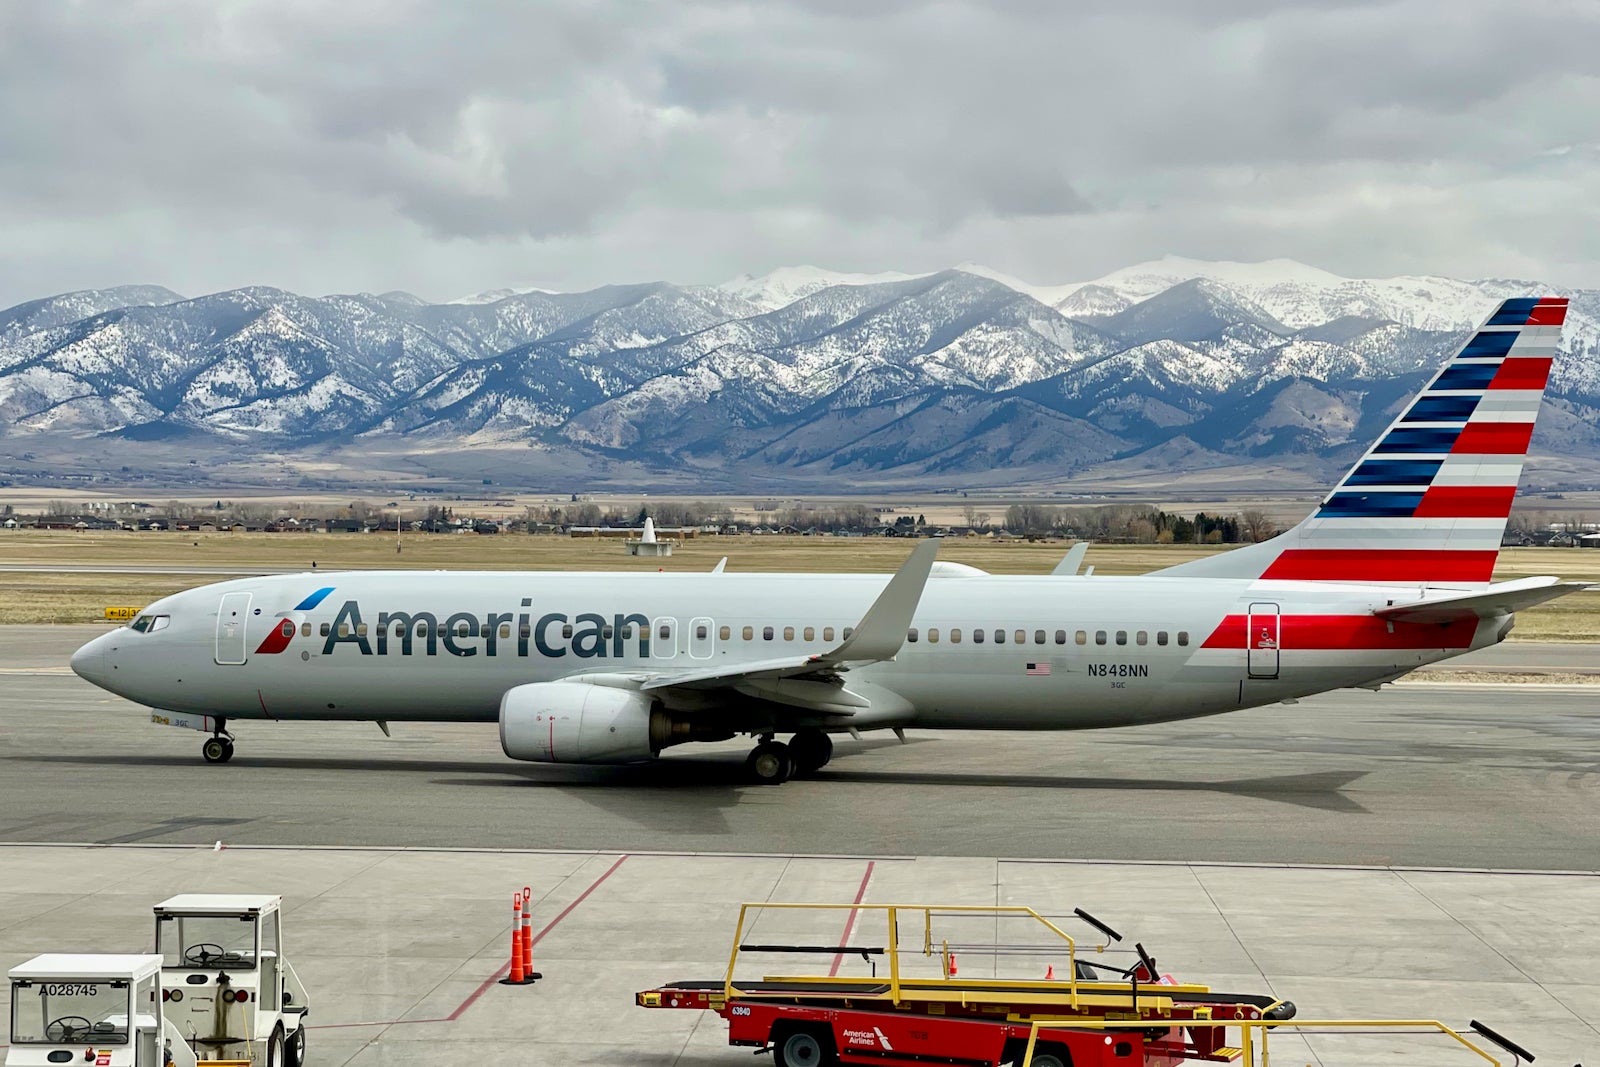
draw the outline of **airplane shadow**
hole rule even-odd
[[[679,797],[715,795],[725,805],[750,790],[762,796],[773,787],[753,785],[745,776],[743,758],[721,753],[702,756],[675,756],[644,764],[616,766],[540,765],[503,762],[491,757],[482,761],[397,758],[386,755],[374,759],[322,756],[273,756],[240,754],[225,768],[209,768],[187,754],[121,754],[117,761],[120,765],[197,771],[273,769],[349,771],[427,775],[437,785],[645,791],[668,791]],[[1106,791],[1160,794],[1222,794],[1333,812],[1364,814],[1369,810],[1343,792],[1347,786],[1366,775],[1367,771],[1323,771],[1228,780],[1187,780],[1168,777],[1093,777],[1062,775],[852,769],[848,757],[879,747],[899,745],[897,741],[868,741],[842,749],[827,768],[792,785],[839,783],[872,786],[940,786],[995,789],[1043,789],[1084,792]],[[4,757],[0,759],[104,769],[104,757],[57,753]],[[610,808],[612,800],[597,794],[586,799]],[[616,802],[636,807],[636,797],[624,802],[620,796]]]

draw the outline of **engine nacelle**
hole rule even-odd
[[[652,700],[640,692],[592,684],[556,682],[527,684],[510,688],[502,697],[499,716],[500,737],[504,754],[516,760],[569,763],[625,763],[649,760],[668,742],[672,721],[662,710],[652,707]]]

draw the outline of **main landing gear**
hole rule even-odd
[[[831,758],[833,748],[831,739],[820,730],[807,728],[796,732],[789,744],[774,741],[772,734],[765,735],[746,760],[746,768],[751,779],[758,784],[774,785],[783,783],[793,776],[808,776],[827,764]]]
[[[225,730],[225,720],[216,718],[216,733],[202,744],[202,756],[207,763],[226,763],[233,757],[235,746],[233,737]]]

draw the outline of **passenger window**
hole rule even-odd
[[[366,637],[368,633],[368,625],[365,623],[360,623],[357,627],[357,635],[361,637]]]
[[[1140,646],[1144,646],[1148,644],[1148,633],[1142,630],[1137,632],[1136,637],[1136,644]]]
[[[993,639],[995,644],[1004,644],[1006,639],[1005,630],[996,628],[993,633]]]
[[[939,630],[936,628],[929,628],[927,635],[927,639],[929,643],[938,643],[939,639]]]
[[[973,643],[979,644],[984,643],[986,631],[980,628],[975,628],[972,635]]]
[[[569,639],[573,636],[574,628],[572,624],[566,624],[562,626],[561,635],[563,639]]]
[[[705,624],[700,624],[696,626],[695,636],[697,640],[707,640],[709,633],[709,629]]]
[[[1158,646],[1166,646],[1168,643],[1168,631],[1158,631],[1156,635],[1156,642]]]
[[[1081,646],[1087,644],[1087,633],[1083,630],[1076,630],[1074,638],[1076,644]]]
[[[602,627],[602,635],[605,640],[611,640],[614,634],[614,630],[613,626],[608,624]]]
[[[1102,646],[1107,644],[1107,632],[1103,630],[1097,630],[1095,633],[1095,644]]]
[[[532,628],[530,623],[521,623],[519,626],[519,638],[526,639],[530,637]],[[402,636],[402,627],[398,623],[395,628],[396,636]],[[625,633],[625,636],[631,636],[631,633]]]
[[[951,628],[949,632],[949,639],[950,643],[960,643],[962,639],[962,632],[960,628]]]
[[[815,640],[815,628],[807,625],[802,632],[803,639],[807,642],[811,642]]]
[[[1055,631],[1054,639],[1054,643],[1058,645],[1065,645],[1067,642],[1067,638],[1066,631],[1059,629]]]
[[[754,638],[754,634],[753,627],[749,626],[745,626],[742,630],[742,640],[747,641],[752,641]]]
[[[1122,646],[1127,644],[1127,632],[1120,630],[1116,632],[1116,644]]]
[[[511,628],[509,623],[502,623],[499,627],[498,637],[502,639],[509,639]]]
[[[301,630],[302,636],[306,637],[310,637],[312,633],[312,625],[308,622],[302,623]]]
[[[912,628],[908,630],[907,637],[907,643],[916,643],[918,640],[918,632],[916,628]]]
[[[1019,629],[1014,631],[1013,636],[1013,642],[1017,644],[1025,644],[1027,640],[1027,636],[1026,631]]]
[[[393,627],[393,635],[398,638],[405,636],[405,624],[396,622]]]
[[[459,638],[467,638],[470,634],[469,623],[463,621],[457,624],[456,635]]]
[[[783,639],[787,642],[793,641],[795,637],[795,628],[792,626],[786,626],[783,630]]]
[[[731,628],[725,625],[720,627],[719,632],[719,639],[724,642],[730,641],[731,635]]]
[[[669,641],[672,636],[672,627],[670,623],[663,623],[658,626],[658,636],[661,641]]]
[[[830,626],[823,629],[823,640],[826,642],[832,642],[834,639],[834,628]]]
[[[762,635],[764,641],[772,641],[774,638],[774,628],[770,626],[763,627]]]
[[[1041,645],[1046,643],[1046,633],[1043,629],[1035,631],[1034,642]]]
[[[842,640],[849,640],[853,634],[855,628],[851,627],[844,627],[842,633]]]
[[[1180,646],[1187,646],[1189,643],[1189,634],[1185,631],[1177,631],[1177,644]]]
[[[350,636],[350,625],[347,623],[341,623],[338,627],[338,636],[342,638]]]
[[[326,637],[330,635],[331,629],[330,624],[326,622],[322,622],[319,629],[320,636]]]

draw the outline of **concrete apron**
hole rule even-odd
[[[1438,1018],[1458,1027],[1477,1017],[1553,1063],[1570,1064],[1600,1055],[1600,875],[1463,871],[939,858],[692,855],[549,852],[0,845],[0,962],[7,968],[43,951],[144,951],[154,940],[150,905],[178,891],[283,893],[286,953],[312,994],[307,1060],[314,1067],[342,1064],[617,1064],[748,1065],[750,1051],[727,1048],[725,1024],[715,1015],[634,1007],[634,992],[674,980],[722,977],[740,902],[765,901],[1027,905],[1054,916],[1082,907],[1150,949],[1162,970],[1227,991],[1274,994],[1297,1003],[1302,1018]],[[1483,1062],[1434,1038],[1274,1038],[1274,1062],[1338,1065]],[[755,934],[821,943],[881,944],[883,919],[841,911],[818,915],[764,914]],[[523,989],[495,985],[507,965],[511,896],[531,885],[535,964],[546,980]],[[754,964],[775,973],[826,972],[835,960],[765,957]],[[977,953],[959,959],[963,976],[1028,974]],[[861,957],[840,956],[838,974],[867,973]],[[1064,961],[1009,961],[1039,971]],[[968,930],[963,940],[986,940],[993,930]]]

